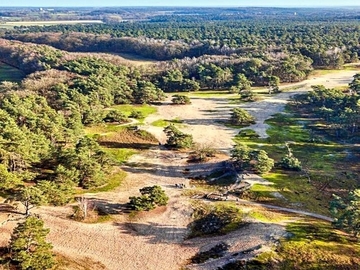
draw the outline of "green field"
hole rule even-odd
[[[99,24],[104,23],[100,20],[56,20],[52,21],[16,21],[10,22],[0,23],[0,28],[11,28],[23,26],[47,26],[61,24]]]
[[[9,81],[18,82],[22,80],[25,76],[25,75],[22,71],[4,63],[0,62],[0,82],[5,81]]]

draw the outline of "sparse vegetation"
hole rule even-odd
[[[200,204],[196,205],[193,216],[194,220],[190,225],[191,231],[190,238],[195,237],[211,235],[222,235],[237,229],[244,225],[243,220],[244,215],[239,208],[227,203],[220,203],[222,204],[210,205]]]

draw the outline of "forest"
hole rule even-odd
[[[358,70],[360,47],[360,10],[253,8],[214,9],[210,8],[149,9],[141,8],[75,10],[70,17],[76,19],[102,19],[105,23],[43,26],[20,26],[0,30],[0,67],[19,70],[13,77],[3,77],[0,69],[0,192],[4,200],[21,202],[25,208],[25,215],[31,217],[15,231],[19,236],[26,226],[43,226],[42,222],[31,216],[32,209],[40,205],[63,206],[74,202],[79,194],[108,188],[120,185],[123,177],[118,167],[127,160],[118,160],[113,154],[118,148],[137,151],[156,146],[159,142],[155,135],[140,128],[153,106],[160,106],[171,95],[174,106],[190,106],[192,95],[231,95],[237,105],[254,102],[281,93],[286,85],[303,82],[319,70],[331,72],[352,68]],[[351,147],[357,157],[360,130],[360,70],[348,85],[336,88],[314,85],[311,91],[294,97],[287,109],[295,115],[301,115],[302,121],[315,121],[306,126],[306,138],[290,149],[288,142],[299,138],[288,138],[291,130],[284,136],[288,140],[281,141],[287,148],[275,149],[282,136],[264,141],[241,130],[234,138],[236,145],[229,151],[233,170],[263,175],[272,170],[276,174],[283,173],[298,180],[297,171],[309,178],[308,183],[324,191],[318,200],[329,202],[330,191],[336,194],[329,210],[320,210],[322,214],[333,214],[335,228],[341,228],[357,238],[360,223],[359,210],[353,211],[348,205],[360,203],[357,192],[359,187],[358,168],[354,165],[353,171],[344,173],[347,183],[341,184],[342,179],[323,185],[325,174],[313,175],[316,169],[295,158],[304,156],[306,144],[317,144]],[[180,155],[188,150],[191,162],[204,162],[216,155],[214,148],[195,145],[192,136],[181,131],[181,121],[177,119],[165,120],[172,125],[166,125],[164,132],[167,137],[166,148]],[[169,199],[159,186],[140,188],[141,197],[131,196],[129,205],[136,211],[149,210],[166,205]],[[226,126],[237,129],[252,125],[257,120],[241,107],[233,108]],[[39,19],[36,11],[27,12],[14,9],[1,11],[0,16],[35,20]],[[284,116],[275,115],[270,123],[291,128],[296,125]],[[6,257],[1,263],[10,261],[22,269],[33,269],[26,266],[27,259]],[[238,213],[230,209],[225,226],[239,221]],[[125,54],[143,60],[140,65],[123,58]],[[116,131],[121,140],[109,139],[106,134]],[[52,262],[47,265],[39,265],[37,269],[48,269],[54,266]],[[260,192],[255,191],[243,197],[252,199]],[[262,149],[252,148],[256,143],[265,145]],[[49,14],[53,11],[45,11],[40,19]],[[15,237],[10,244],[16,247],[17,243]],[[89,132],[98,129],[102,132]]]

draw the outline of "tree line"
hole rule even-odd
[[[194,21],[171,20],[170,15],[162,21],[157,21],[137,22],[126,22],[114,24],[84,25],[58,25],[42,27],[34,26],[13,31],[9,31],[5,34],[6,38],[51,45],[64,50],[73,51],[128,52],[159,60],[170,60],[174,58],[197,57],[204,55],[229,55],[234,54],[244,57],[257,57],[267,53],[274,54],[281,53],[308,56],[313,62],[313,67],[334,68],[340,68],[342,64],[358,60],[360,24],[356,19],[350,17],[339,21],[338,16],[328,14],[329,18],[325,19],[321,16],[308,18],[303,16],[287,16],[277,17],[264,15],[260,17],[256,16],[234,20],[225,16],[223,20],[214,20],[192,16]],[[180,19],[183,16],[175,16]]]

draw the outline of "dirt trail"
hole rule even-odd
[[[221,242],[229,243],[231,248],[224,258],[210,261],[204,264],[188,266],[192,269],[215,269],[219,266],[234,259],[243,258],[242,250],[255,249],[245,256],[254,256],[261,251],[258,246],[268,246],[286,233],[284,226],[277,224],[254,223],[225,236],[186,240],[192,210],[187,197],[182,196],[183,189],[175,188],[175,184],[182,183],[189,187],[187,174],[206,174],[228,156],[224,155],[206,164],[190,164],[186,162],[186,154],[155,148],[133,156],[124,168],[128,175],[123,185],[114,191],[97,194],[85,194],[88,198],[115,214],[113,221],[99,224],[86,224],[69,220],[68,217],[72,211],[71,207],[41,207],[35,211],[44,219],[46,226],[50,228],[49,240],[53,243],[55,251],[74,260],[86,260],[90,263],[94,262],[91,269],[120,269],[133,270],[140,269],[157,270],[180,269],[197,252],[207,250]],[[192,98],[192,104],[184,106],[158,106],[158,113],[147,118],[145,128],[156,135],[161,142],[166,142],[161,128],[157,128],[150,125],[154,120],[181,118],[185,123],[180,129],[193,135],[195,141],[199,143],[207,143],[216,149],[228,152],[233,144],[232,139],[239,131],[223,126],[219,121],[228,119],[231,109],[235,105],[229,105],[226,98]],[[330,74],[306,81],[306,87],[294,91],[283,93],[270,97],[263,101],[249,104],[247,108],[258,117],[258,125],[253,127],[257,133],[264,135],[263,121],[276,112],[281,112],[290,96],[303,91],[308,91],[311,84],[327,84],[333,86],[347,83],[356,72],[342,71],[335,74]],[[160,209],[150,214],[143,214],[133,220],[122,214],[129,196],[139,195],[138,190],[142,186],[160,184],[171,198],[168,207]],[[11,230],[17,222],[9,222],[0,227],[1,236],[0,244],[5,245],[9,239]],[[293,213],[304,214],[294,209]],[[263,181],[254,177],[255,181]]]

